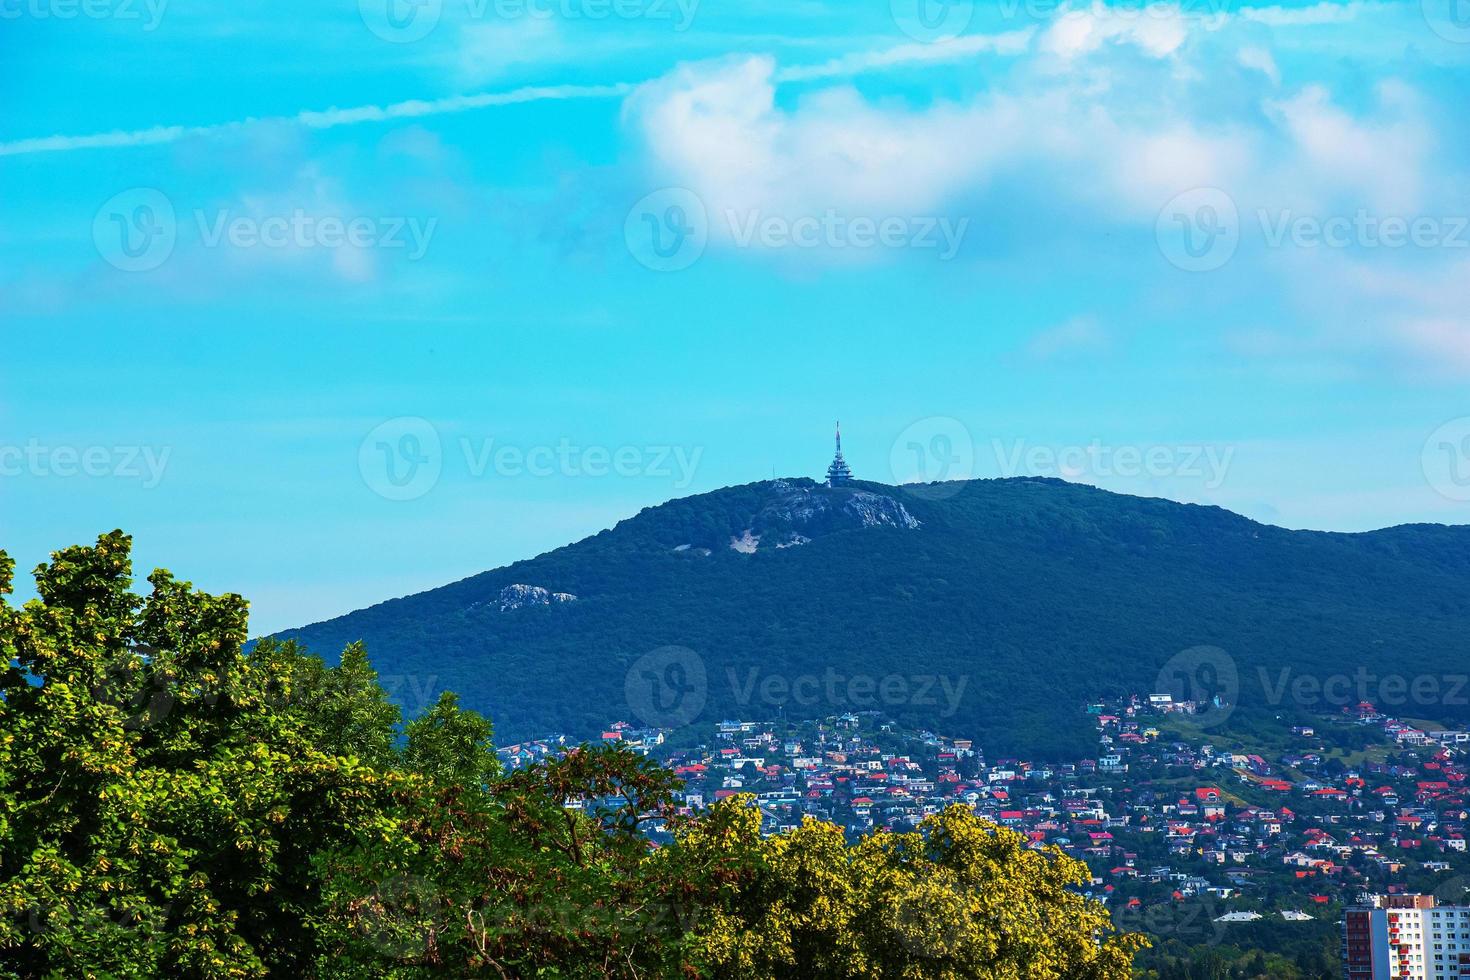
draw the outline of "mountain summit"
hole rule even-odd
[[[1419,697],[1428,703],[1394,705],[1406,717],[1463,716],[1470,690],[1454,688],[1470,660],[1470,527],[1411,525],[1358,534],[1293,531],[1258,523],[1218,508],[1121,495],[1055,480],[1022,478],[894,487],[854,480],[826,486],[807,479],[765,481],[668,501],[575,544],[464,580],[286,633],[326,656],[361,638],[389,687],[413,710],[440,688],[459,691],[465,704],[491,714],[503,741],[560,732],[586,737],[617,718],[664,727],[734,717],[814,716],[871,708],[908,723],[974,737],[989,750],[1072,757],[1095,748],[1083,705],[1103,695],[1167,690],[1216,699],[1212,718],[1336,710],[1338,702]],[[1438,683],[1405,695],[1396,682],[1426,678]]]

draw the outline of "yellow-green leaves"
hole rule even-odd
[[[963,978],[1123,980],[1131,975],[1131,959],[1142,940],[1115,934],[1105,909],[1070,890],[1083,876],[1077,863],[1059,854],[1031,850],[1021,835],[981,820],[961,805],[928,818],[915,833],[878,833],[849,846],[838,827],[808,818],[799,829],[759,841],[749,859],[749,879],[698,927],[695,956],[711,976],[760,980],[796,975],[818,978],[900,977],[915,980],[957,980]],[[728,853],[720,838],[695,830],[682,836],[681,846],[697,852]],[[729,820],[732,812],[752,812],[748,799],[734,798],[714,807],[713,820]]]

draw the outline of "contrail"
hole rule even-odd
[[[167,144],[188,137],[226,133],[262,123],[296,124],[317,130],[353,124],[437,115],[521,103],[623,97],[645,83],[626,82],[598,85],[570,85],[525,87],[505,92],[484,93],[316,111],[308,110],[289,116],[251,117],[235,121],[195,126],[175,125],[80,135],[57,135],[0,142],[0,156]],[[978,35],[929,44],[906,44],[876,51],[852,53],[820,64],[788,66],[775,73],[776,82],[799,82],[861,74],[903,65],[951,61],[982,53],[1011,57],[1025,52],[1034,32],[1028,29],[995,35]]]
[[[976,34],[940,42],[904,44],[884,49],[846,54],[823,63],[783,67],[774,75],[778,82],[804,81],[848,76],[879,71],[892,67],[929,63],[946,63],[979,54],[994,54],[1004,57],[1014,57],[1026,52],[1035,34],[1035,29],[1028,28],[1000,34]]]
[[[360,123],[419,117],[529,102],[622,97],[637,87],[634,82],[600,85],[573,85],[526,87],[505,92],[452,96],[429,100],[409,100],[382,106],[374,105],[301,112],[293,116],[253,117],[230,122],[196,126],[158,126],[145,129],[80,135],[59,135],[24,139],[0,143],[0,156],[4,156],[99,148],[126,147],[173,143],[185,137],[223,133],[262,123],[292,123],[315,129],[325,129]]]

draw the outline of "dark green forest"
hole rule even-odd
[[[1316,923],[1309,929],[1296,928],[1291,924],[1267,920],[1261,922],[1232,925],[1212,942],[1201,942],[1195,937],[1180,938],[1168,936],[1154,940],[1155,945],[1139,955],[1136,965],[1139,976],[1145,980],[1339,980],[1343,971],[1340,957],[1341,931],[1330,923]]]
[[[1094,735],[1079,707],[1091,698],[1165,688],[1224,696],[1235,723],[1325,708],[1327,696],[1292,685],[1300,676],[1320,682],[1364,666],[1377,677],[1461,674],[1470,653],[1470,528],[1418,524],[1359,534],[1292,531],[1257,523],[1218,508],[1127,496],[1048,479],[1008,479],[897,488],[865,483],[833,489],[804,480],[762,482],[671,501],[574,545],[433,590],[282,634],[329,658],[352,641],[366,640],[389,690],[411,710],[421,710],[443,688],[493,717],[507,742],[559,732],[584,737],[614,720],[647,721],[629,701],[630,670],[664,647],[685,648],[679,677],[704,723],[727,717],[817,716],[869,706],[908,724],[974,737],[991,753],[1071,758],[1093,751]],[[1429,700],[1400,710],[1409,717],[1462,717],[1469,692],[1445,682]],[[501,611],[496,598],[511,583],[575,594],[577,601]],[[796,684],[830,674],[867,679],[862,686],[837,685],[802,703]],[[854,496],[881,517],[902,508],[921,526],[861,525]],[[748,529],[763,539],[753,555],[728,547]]]

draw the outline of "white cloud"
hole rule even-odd
[[[1460,257],[1464,249],[1458,249],[1455,256],[1420,267],[1388,267],[1380,263],[1346,259],[1333,282],[1344,293],[1380,310],[1388,334],[1380,339],[1392,346],[1404,346],[1417,355],[1418,364],[1435,373],[1470,374],[1470,259]],[[1466,241],[1466,232],[1461,228],[1457,240]]]
[[[1099,2],[1087,8],[1068,11],[1057,20],[1041,39],[1041,50],[1068,60],[1096,51],[1106,43],[1133,45],[1152,57],[1163,58],[1176,53],[1189,36],[1191,17],[1178,7],[1164,4],[1149,4],[1142,7],[1115,8]]]
[[[1158,118],[1141,119],[1116,111],[1119,92],[1073,79],[1047,76],[1013,94],[992,91],[965,102],[939,103],[920,108],[870,102],[849,86],[834,86],[809,94],[791,109],[777,104],[778,69],[769,57],[687,65],[637,91],[626,103],[625,115],[642,136],[659,180],[693,189],[711,209],[808,214],[834,208],[875,216],[928,213],[986,189],[995,179],[1024,173],[1052,191],[1058,211],[1077,204],[1131,220],[1153,220],[1161,204],[1184,188],[1233,182],[1248,169],[1253,150],[1237,131],[1204,132],[1181,115],[1165,110]]]
[[[1417,94],[1404,83],[1390,81],[1379,84],[1377,109],[1371,116],[1354,116],[1334,103],[1326,87],[1312,84],[1289,98],[1269,102],[1265,108],[1278,119],[1291,143],[1302,184],[1340,193],[1383,213],[1410,214],[1422,206],[1427,159],[1434,146],[1434,135],[1423,117]]]
[[[1244,20],[1258,22],[1275,28],[1315,26],[1351,22],[1364,12],[1383,10],[1386,5],[1378,3],[1360,2],[1341,3],[1325,0],[1312,6],[1302,7],[1242,7],[1236,16]]]
[[[963,97],[919,104],[868,95],[839,80],[847,74],[906,62],[912,47],[792,69],[760,56],[688,64],[636,90],[625,103],[625,116],[647,151],[649,180],[695,190],[712,213],[712,240],[723,231],[716,216],[727,211],[806,215],[830,209],[865,215],[944,213],[971,216],[974,229],[1021,224],[1032,239],[1152,233],[1162,205],[1183,190],[1223,187],[1239,206],[1243,246],[1234,266],[1257,261],[1260,276],[1303,297],[1303,318],[1248,355],[1274,361],[1311,360],[1329,371],[1394,363],[1411,370],[1428,365],[1470,374],[1470,264],[1448,265],[1452,253],[1399,253],[1392,267],[1358,258],[1351,249],[1304,257],[1291,245],[1265,249],[1259,219],[1287,214],[1322,221],[1365,210],[1378,217],[1465,213],[1452,205],[1464,182],[1441,157],[1433,107],[1409,83],[1389,78],[1356,103],[1318,82],[1284,89],[1275,37],[1262,28],[1304,30],[1383,9],[1377,4],[1350,4],[1343,8],[1259,8],[1230,15],[1230,23],[1250,22],[1249,44],[1206,16],[1118,14],[1087,8],[1066,14],[1020,53],[989,38],[962,53],[994,68],[983,88]],[[1105,330],[1083,317],[1036,336],[1027,349],[1038,358],[1106,342]],[[781,83],[829,78],[835,82],[778,98]],[[1222,100],[1222,86],[1239,90]]]
[[[1031,338],[1025,349],[1031,357],[1041,360],[1049,360],[1063,356],[1095,353],[1106,349],[1111,343],[1111,336],[1094,315],[1079,315],[1059,324],[1041,331]]]
[[[1007,137],[1006,108],[992,114],[989,134],[975,131],[979,120],[961,109],[941,106],[922,114],[871,106],[849,87],[828,88],[808,98],[794,112],[777,108],[775,101],[775,63],[767,57],[753,57],[735,61],[685,66],[660,81],[642,88],[629,99],[624,113],[642,135],[660,170],[697,191],[711,208],[806,213],[812,207],[916,212],[929,209],[971,178]]]
[[[347,283],[367,283],[379,277],[380,250],[372,244],[320,239],[319,230],[325,222],[380,221],[382,208],[371,206],[349,194],[339,179],[327,173],[318,162],[305,163],[285,184],[252,189],[202,208],[186,209],[180,218],[191,244],[182,247],[205,248],[209,259],[203,263],[227,278],[232,273],[249,276],[271,271],[296,271],[317,276],[323,275]],[[230,227],[244,223],[250,230],[243,246],[234,244]],[[268,237],[264,231],[273,221],[276,228],[288,223],[291,229]]]
[[[1233,332],[1225,338],[1229,350],[1264,365],[1314,366],[1318,372],[1338,376],[1366,375],[1388,371],[1419,378],[1444,379],[1470,375],[1470,262],[1462,249],[1410,249],[1357,251],[1328,248],[1286,248],[1271,256],[1271,268],[1286,286],[1301,315],[1288,325]]]
[[[1424,201],[1435,137],[1416,92],[1399,81],[1379,85],[1377,104],[1355,116],[1319,84],[1271,97],[1243,111],[1222,112],[1214,90],[1233,81],[1198,72],[1183,49],[1188,33],[1212,29],[1210,19],[1171,8],[1118,11],[1095,6],[1067,13],[1034,43],[1029,56],[1015,56],[1015,39],[981,38],[937,57],[1006,54],[1009,74],[968,98],[919,106],[869,99],[846,85],[817,88],[790,106],[775,98],[782,81],[809,81],[904,63],[926,47],[910,45],[812,66],[781,67],[764,55],[689,64],[639,88],[625,104],[625,114],[642,136],[658,176],[695,190],[716,207],[806,212],[828,207],[881,211],[927,209],[987,192],[998,179],[1025,173],[1031,186],[1050,187],[1057,210],[1076,204],[1123,221],[1153,220],[1164,202],[1191,187],[1223,187],[1245,208],[1325,210],[1358,200],[1382,212],[1410,213]],[[1281,74],[1271,49],[1255,44],[1233,52],[1242,82],[1259,73],[1279,89]],[[1113,58],[1112,42],[1135,44],[1162,61],[1152,72]],[[1047,53],[1073,59],[1073,69],[1059,73],[1046,64]],[[1281,13],[1286,22],[1317,23],[1326,13],[1295,19]],[[1256,8],[1252,17],[1271,19],[1270,8]]]
[[[514,19],[471,23],[461,29],[459,40],[460,74],[469,83],[478,84],[503,75],[513,68],[563,59],[568,55],[568,46],[556,22],[550,18],[525,17]]]
[[[1409,318],[1401,325],[1402,337],[1410,346],[1421,351],[1425,363],[1458,375],[1470,374],[1470,319],[1461,314],[1457,316],[1444,315],[1425,318]]]
[[[1279,86],[1281,82],[1281,73],[1271,52],[1265,48],[1257,47],[1246,47],[1239,50],[1237,54],[1237,62],[1243,67],[1261,72],[1275,85]]]

